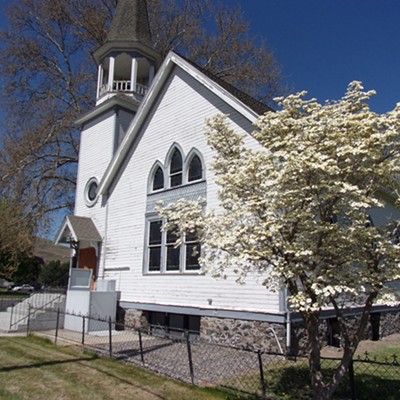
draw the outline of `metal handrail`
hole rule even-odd
[[[19,304],[13,306],[11,310],[10,325],[10,329],[11,331],[12,327],[19,325],[18,324],[27,320],[38,312],[41,311],[50,309],[52,308],[47,306],[54,303],[58,301],[62,298],[63,294],[59,294],[58,296],[39,306],[33,306],[31,301],[30,303],[29,300],[36,294],[34,293],[27,299],[28,301],[28,309],[26,314],[21,318],[13,322],[12,320],[14,315],[15,315],[14,308],[17,312],[18,310],[18,306],[22,304],[24,302],[18,303]],[[31,314],[31,308],[35,309],[34,310]],[[24,307],[25,309],[25,305],[24,303]]]

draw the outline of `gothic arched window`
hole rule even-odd
[[[164,188],[164,174],[162,168],[159,166],[158,166],[155,172],[153,177],[152,188],[153,191],[159,190]]]
[[[170,177],[170,187],[174,187],[179,186],[182,184],[182,178],[183,172],[182,174],[183,167],[182,156],[179,150],[175,149],[173,152],[170,163],[170,169],[169,167]]]
[[[191,160],[189,165],[188,172],[188,182],[190,182],[202,179],[203,175],[202,164],[199,156],[198,155],[194,155]]]

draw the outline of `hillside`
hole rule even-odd
[[[67,247],[57,246],[51,241],[43,238],[37,237],[36,242],[34,248],[34,255],[43,259],[45,263],[52,261],[59,260],[62,262],[69,262],[71,250]]]

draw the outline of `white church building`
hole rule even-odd
[[[256,149],[259,145],[252,135],[253,123],[261,114],[272,111],[265,105],[220,80],[171,51],[163,61],[152,45],[145,0],[120,0],[105,44],[94,53],[98,68],[96,106],[76,121],[82,128],[74,215],[66,218],[56,238],[56,243],[72,245],[73,251],[70,288],[68,292],[67,311],[76,311],[77,304],[83,304],[79,296],[86,292],[88,313],[94,311],[89,304],[91,296],[99,295],[99,302],[108,303],[95,310],[113,313],[118,303],[118,318],[135,327],[161,327],[173,335],[185,330],[212,340],[244,345],[255,343],[276,348],[292,347],[295,340],[293,327],[301,320],[288,312],[285,291],[269,292],[257,277],[249,277],[244,285],[238,285],[233,274],[223,281],[201,273],[198,258],[200,244],[195,236],[188,236],[179,248],[174,247],[175,237],[160,230],[162,222],[155,210],[156,201],[162,200],[166,204],[182,198],[191,199],[206,198],[206,208],[218,209],[218,189],[211,166],[214,155],[205,138],[206,120],[218,114],[229,115],[229,122],[233,130],[245,134],[245,144]],[[91,277],[84,284],[78,273]]]

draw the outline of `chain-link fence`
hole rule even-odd
[[[41,332],[41,334],[50,337],[56,342],[66,342],[81,345],[102,355],[114,358],[126,363],[132,364],[187,383],[202,386],[217,386],[252,395],[264,399],[312,399],[311,387],[309,383],[308,360],[303,357],[291,357],[281,354],[243,349],[216,344],[204,341],[189,332],[174,331],[173,336],[168,335],[161,327],[150,327],[146,330],[137,330],[127,325],[117,324],[113,321],[57,311],[55,315],[57,328]],[[371,359],[367,355],[361,359],[353,360],[349,373],[337,392],[338,398],[365,399],[400,399],[400,366],[395,355],[383,361]],[[328,380],[341,360],[325,357],[322,361],[323,372]],[[74,320],[74,330],[62,329],[67,318]]]

